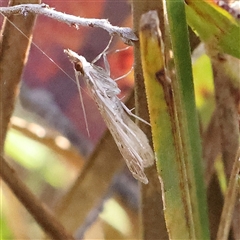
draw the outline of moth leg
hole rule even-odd
[[[148,122],[136,115],[131,112],[132,111],[128,109],[124,103],[120,101],[122,105],[122,106],[127,113],[131,116],[132,116],[142,122],[150,126],[151,126],[149,122]]]
[[[109,48],[112,42],[113,38],[113,37],[112,35],[109,41],[109,42],[105,48],[92,62],[92,64],[93,64],[99,60],[103,55],[107,55],[105,54],[106,52]],[[105,61],[104,62],[105,64]],[[109,64],[108,65],[109,67]]]
[[[116,81],[120,80],[124,78],[132,72],[133,68],[133,65],[130,70],[125,74],[113,80]]]
[[[110,76],[110,67],[109,63],[107,59],[107,55],[113,52],[115,53],[119,52],[124,51],[130,48],[130,46],[129,46],[127,47],[126,47],[122,49],[113,50],[105,51],[102,52],[103,59],[104,63],[105,69],[108,75]],[[116,79],[113,80],[116,81],[117,81],[127,76],[133,69],[133,68],[132,66],[131,70],[122,76]]]

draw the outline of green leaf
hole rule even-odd
[[[151,124],[152,130],[152,136],[154,148],[157,160],[157,165],[162,185],[162,193],[164,205],[164,213],[166,221],[166,225],[171,239],[175,239],[179,238],[184,239],[189,239],[190,237],[188,220],[185,216],[185,200],[182,198],[183,194],[181,182],[182,182],[177,163],[178,155],[175,146],[175,134],[173,130],[173,121],[169,110],[168,101],[171,100],[168,96],[170,85],[164,77],[164,65],[160,35],[157,17],[155,10],[142,15],[139,36],[140,40],[141,58],[142,62],[143,72]]]
[[[239,46],[240,38],[240,21],[237,20],[225,10],[220,7],[212,2],[200,0],[197,1],[193,0],[186,0],[186,14],[188,23],[194,31],[198,34],[202,41],[217,49],[219,52],[226,53],[235,57],[240,58],[240,50]]]
[[[203,164],[200,133],[195,101],[193,80],[189,42],[187,25],[186,20],[186,15],[184,7],[184,1],[180,0],[176,1],[167,0],[166,5],[169,25],[169,29],[172,46],[176,75],[176,79],[172,79],[173,83],[173,89],[175,97],[176,109],[178,116],[180,136],[182,141],[183,167],[186,174],[186,178],[190,196],[190,200],[192,208],[192,214],[194,225],[195,235],[195,239],[209,239],[209,229],[207,211],[206,193],[203,178]]]
[[[176,70],[176,79],[171,79],[171,84],[166,73],[164,63],[163,45],[161,39],[156,12],[150,12],[142,16],[139,36],[140,40],[142,63],[152,130],[154,149],[156,154],[158,171],[161,178],[163,199],[165,208],[164,213],[169,234],[170,239],[209,239],[208,220],[206,208],[206,195],[203,182],[201,150],[200,137],[196,112],[189,45],[187,27],[184,10],[184,4],[182,1],[174,2],[169,1],[167,4],[169,26],[169,30],[173,47],[172,49]]]

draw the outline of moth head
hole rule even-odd
[[[86,60],[83,56],[79,56],[78,54],[73,51],[69,49],[65,49],[64,52],[65,53],[66,53],[71,62],[74,64],[75,70],[81,74],[82,75],[84,75],[84,66],[86,66],[88,62]]]
[[[84,75],[83,65],[81,61],[77,61],[79,62],[74,62],[74,66],[76,71],[80,72],[81,74],[81,75],[85,76]]]

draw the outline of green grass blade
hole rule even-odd
[[[239,46],[240,38],[240,21],[237,20],[226,11],[218,6],[212,2],[201,0],[196,1],[194,0],[186,0],[186,14],[188,23],[194,31],[196,31],[199,36],[204,43],[210,44],[216,48],[217,45],[218,51],[229,54],[235,57],[240,58],[240,50]]]
[[[179,151],[181,148],[181,143],[177,128],[178,123],[175,118],[174,107],[174,99],[172,93],[171,84],[165,74],[163,48],[161,41],[157,15],[154,10],[142,15],[140,27],[140,40],[141,56],[149,109],[152,129],[154,147],[157,159],[157,163],[159,174],[161,178],[163,199],[164,203],[164,212],[166,221],[166,225],[171,239],[195,239],[195,229],[192,214],[192,208],[188,186],[184,184],[186,179],[182,164],[182,155]]]
[[[185,169],[190,193],[190,199],[192,208],[196,239],[209,239],[209,231],[207,211],[206,193],[203,179],[202,156],[201,142],[199,130],[198,121],[196,110],[193,81],[188,34],[185,11],[184,1],[180,0],[176,1],[167,0],[166,4],[172,48],[174,58],[174,62],[176,70],[176,81],[173,81],[173,88],[176,101],[176,106],[183,149]]]

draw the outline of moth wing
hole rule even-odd
[[[89,71],[84,70],[86,74],[85,78],[86,82],[99,109],[105,121],[107,126],[111,133],[122,155],[125,160],[128,167],[134,177],[140,181],[146,184],[149,182],[144,172],[144,167],[152,165],[154,159],[153,155],[152,150],[144,133],[140,129],[130,118],[125,112],[122,106],[121,102],[117,97],[117,95],[120,91],[116,84],[106,73],[103,69],[101,71],[93,65],[93,68],[90,68]],[[145,140],[143,144],[141,143],[142,139]],[[133,130],[129,129],[133,126]],[[143,145],[146,143],[147,147]],[[141,152],[144,150],[144,153]],[[146,152],[149,150],[149,153]],[[146,156],[146,160],[144,159]]]
[[[152,166],[154,163],[154,154],[152,148],[149,143],[149,141],[146,136],[143,132],[131,119],[128,114],[124,111],[122,115],[125,123],[127,125],[131,132],[131,135],[129,132],[129,137],[134,139],[134,146],[137,150],[138,149],[139,154],[143,160],[143,166],[146,167]]]
[[[93,69],[92,70],[88,72],[89,77],[94,81],[95,88],[109,95],[113,96],[114,95],[118,95],[121,91],[118,87],[117,83],[110,78],[110,77],[105,70],[97,66],[93,65],[92,64]],[[96,79],[98,80],[95,80]]]
[[[141,149],[136,148],[135,141],[136,143],[137,136],[133,137],[132,133],[127,125],[123,123],[122,119],[116,114],[115,116],[111,111],[104,107],[102,110],[104,115],[104,119],[118,147],[120,152],[125,160],[128,167],[134,177],[135,178],[142,182],[146,184],[148,183],[148,180],[144,172],[144,162],[140,154],[139,153],[139,149],[141,152]]]

